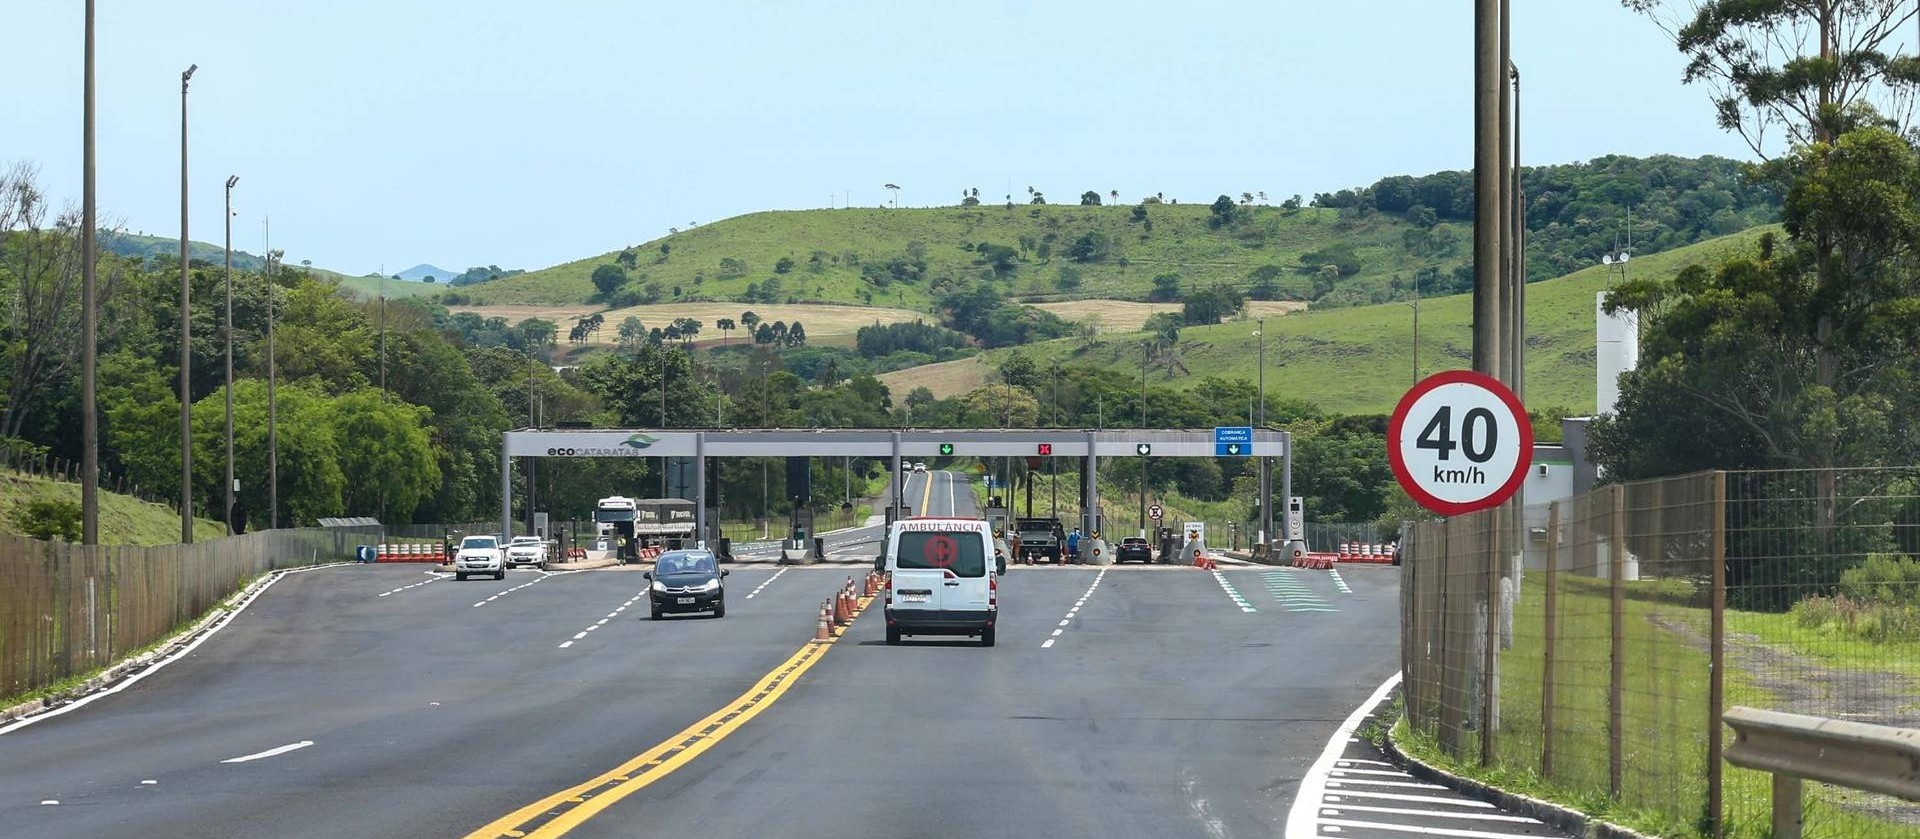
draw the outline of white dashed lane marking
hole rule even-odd
[[[1335,586],[1341,593],[1349,595],[1353,593],[1348,585],[1341,576],[1337,570],[1328,568],[1328,572],[1334,582]]]
[[[1081,595],[1059,623],[1060,629],[1055,629],[1050,637],[1041,644],[1042,649],[1052,648],[1057,639],[1070,624],[1087,601],[1096,592],[1108,570],[1103,568],[1097,575],[1086,591]]]
[[[447,578],[449,575],[426,572],[432,575],[429,579],[419,582],[390,590],[379,594],[377,597],[384,597],[411,589],[420,587]]]
[[[473,607],[478,608],[514,592],[528,587],[549,578],[551,575],[541,572],[543,576],[536,578],[530,582],[515,586],[495,594],[479,602],[474,603]]]
[[[1255,607],[1230,583],[1222,572],[1216,570],[1211,572],[1213,576],[1226,593],[1243,612],[1250,613],[1257,611]]]
[[[790,569],[781,567],[776,573],[760,584],[747,595],[746,599],[752,599]]]
[[[559,644],[558,649],[566,649],[572,647],[574,643],[587,637],[588,633],[594,631],[603,626],[630,607],[647,594],[647,590],[643,590],[632,597],[584,630],[577,633],[570,639]]]

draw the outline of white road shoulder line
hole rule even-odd
[[[1517,823],[1538,825],[1543,823],[1535,819],[1521,816],[1481,812],[1459,812],[1424,810],[1420,809],[1348,804],[1328,804],[1321,808],[1321,815],[1338,817],[1347,812],[1362,812],[1417,816],[1423,818],[1429,818]]]
[[[67,704],[36,714],[19,718],[9,724],[0,727],[0,736],[38,722],[72,712],[102,698],[116,694],[166,666],[186,656],[233,621],[272,586],[287,575],[353,564],[343,562],[277,571],[254,591],[196,639],[171,655],[152,664],[107,689],[85,696]]]
[[[1396,672],[1379,686],[1370,697],[1358,706],[1333,734],[1324,750],[1301,780],[1290,809],[1285,832],[1285,839],[1313,839],[1319,835],[1318,809],[1323,806],[1330,772],[1345,750],[1345,745],[1372,709],[1378,705],[1401,680],[1401,674]]]
[[[1103,568],[1097,575],[1086,591],[1081,596],[1058,624],[1062,628],[1068,627],[1087,601],[1094,594],[1108,570]],[[1065,629],[1054,629],[1051,637],[1044,641],[1041,646],[1044,649],[1051,648]]]
[[[291,752],[314,745],[314,741],[306,740],[285,745],[257,753],[228,759],[220,762],[224,764],[239,764],[261,759],[273,757]]]

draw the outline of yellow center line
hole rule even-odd
[[[829,641],[808,643],[729,704],[651,748],[596,777],[533,802],[470,833],[466,839],[501,839],[508,836],[547,839],[564,835],[607,808],[669,774],[711,748],[777,700],[822,657],[840,635],[832,634]],[[862,598],[859,606],[864,607],[869,599]]]
[[[938,473],[931,471],[925,473],[923,497],[919,515],[922,516],[930,516],[932,514],[929,508],[930,504],[931,492],[934,476]]]

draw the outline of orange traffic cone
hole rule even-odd
[[[831,631],[829,627],[829,620],[827,604],[823,602],[820,609],[816,633],[813,641],[817,643],[831,641]]]

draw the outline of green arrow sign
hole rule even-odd
[[[939,446],[939,453],[943,456],[950,456],[954,454],[954,445],[951,443],[941,443]]]

